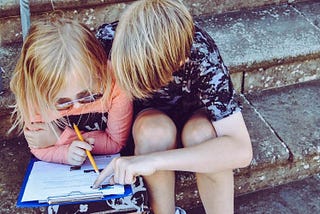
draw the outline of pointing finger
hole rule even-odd
[[[92,187],[93,188],[95,189],[99,187],[104,180],[109,177],[114,173],[114,160],[113,160],[104,168],[101,172],[98,177],[95,181]]]

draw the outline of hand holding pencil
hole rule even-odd
[[[92,155],[89,150],[85,150],[90,162],[94,169],[97,174],[99,174],[99,170],[96,164]],[[80,141],[84,141],[84,140],[81,134],[79,129],[78,128],[76,124],[73,124],[74,129]]]

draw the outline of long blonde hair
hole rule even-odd
[[[46,123],[52,120],[48,112],[55,112],[55,104],[58,92],[68,84],[67,80],[70,75],[76,75],[87,84],[89,89],[92,89],[93,81],[100,80],[101,87],[105,90],[104,99],[106,99],[114,81],[110,71],[108,73],[107,57],[101,45],[92,32],[84,25],[75,20],[67,18],[56,14],[44,21],[34,22],[22,47],[21,54],[16,66],[10,83],[10,87],[14,94],[16,102],[13,110],[14,123],[10,130],[11,131],[17,127],[22,130],[24,123],[28,123],[39,114]],[[77,72],[76,74],[70,72]]]
[[[181,63],[185,61],[189,55],[194,33],[194,26],[192,17],[187,8],[178,0],[140,0],[130,5],[120,18],[116,31],[111,52],[111,59],[113,68],[119,85],[133,97],[138,98],[144,98],[149,96],[152,92],[169,83],[172,78],[172,73],[178,69]]]

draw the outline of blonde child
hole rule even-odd
[[[46,161],[74,165],[81,165],[86,159],[85,149],[95,154],[111,154],[118,153],[125,146],[132,122],[132,103],[127,96],[115,83],[112,71],[103,48],[92,32],[84,25],[74,20],[65,18],[58,14],[54,14],[51,18],[45,21],[33,22],[22,48],[20,57],[14,71],[10,86],[16,100],[14,112],[15,120],[12,129],[17,128],[22,130],[32,152],[38,159]],[[79,141],[73,129],[73,124],[77,125],[85,138],[86,142]]]
[[[122,157],[115,160],[105,168],[94,184],[95,188],[108,176],[114,173],[113,180],[117,183],[131,183],[137,175],[143,175],[148,187],[153,212],[157,214],[170,214],[175,213],[175,194],[174,189],[175,177],[174,170],[195,172],[199,191],[206,213],[233,213],[233,202],[234,192],[233,169],[248,166],[252,157],[252,148],[250,138],[241,113],[240,105],[235,99],[235,94],[227,67],[224,64],[213,39],[204,31],[194,24],[192,17],[185,6],[179,0],[142,0],[132,3],[120,18],[119,23],[106,24],[101,27],[96,35],[106,48],[112,42],[111,60],[119,85],[136,99],[134,103],[136,114],[132,130],[135,146],[135,156]],[[177,210],[176,213],[185,213]]]

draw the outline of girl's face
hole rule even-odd
[[[62,89],[58,94],[56,104],[56,109],[60,111],[63,110],[67,110],[73,108],[78,108],[82,105],[88,103],[94,102],[96,100],[101,98],[102,97],[102,93],[99,89],[98,84],[94,84],[94,88],[90,89],[88,88],[88,84],[78,77],[74,77],[72,74],[73,78],[68,78],[69,80],[65,88]]]

